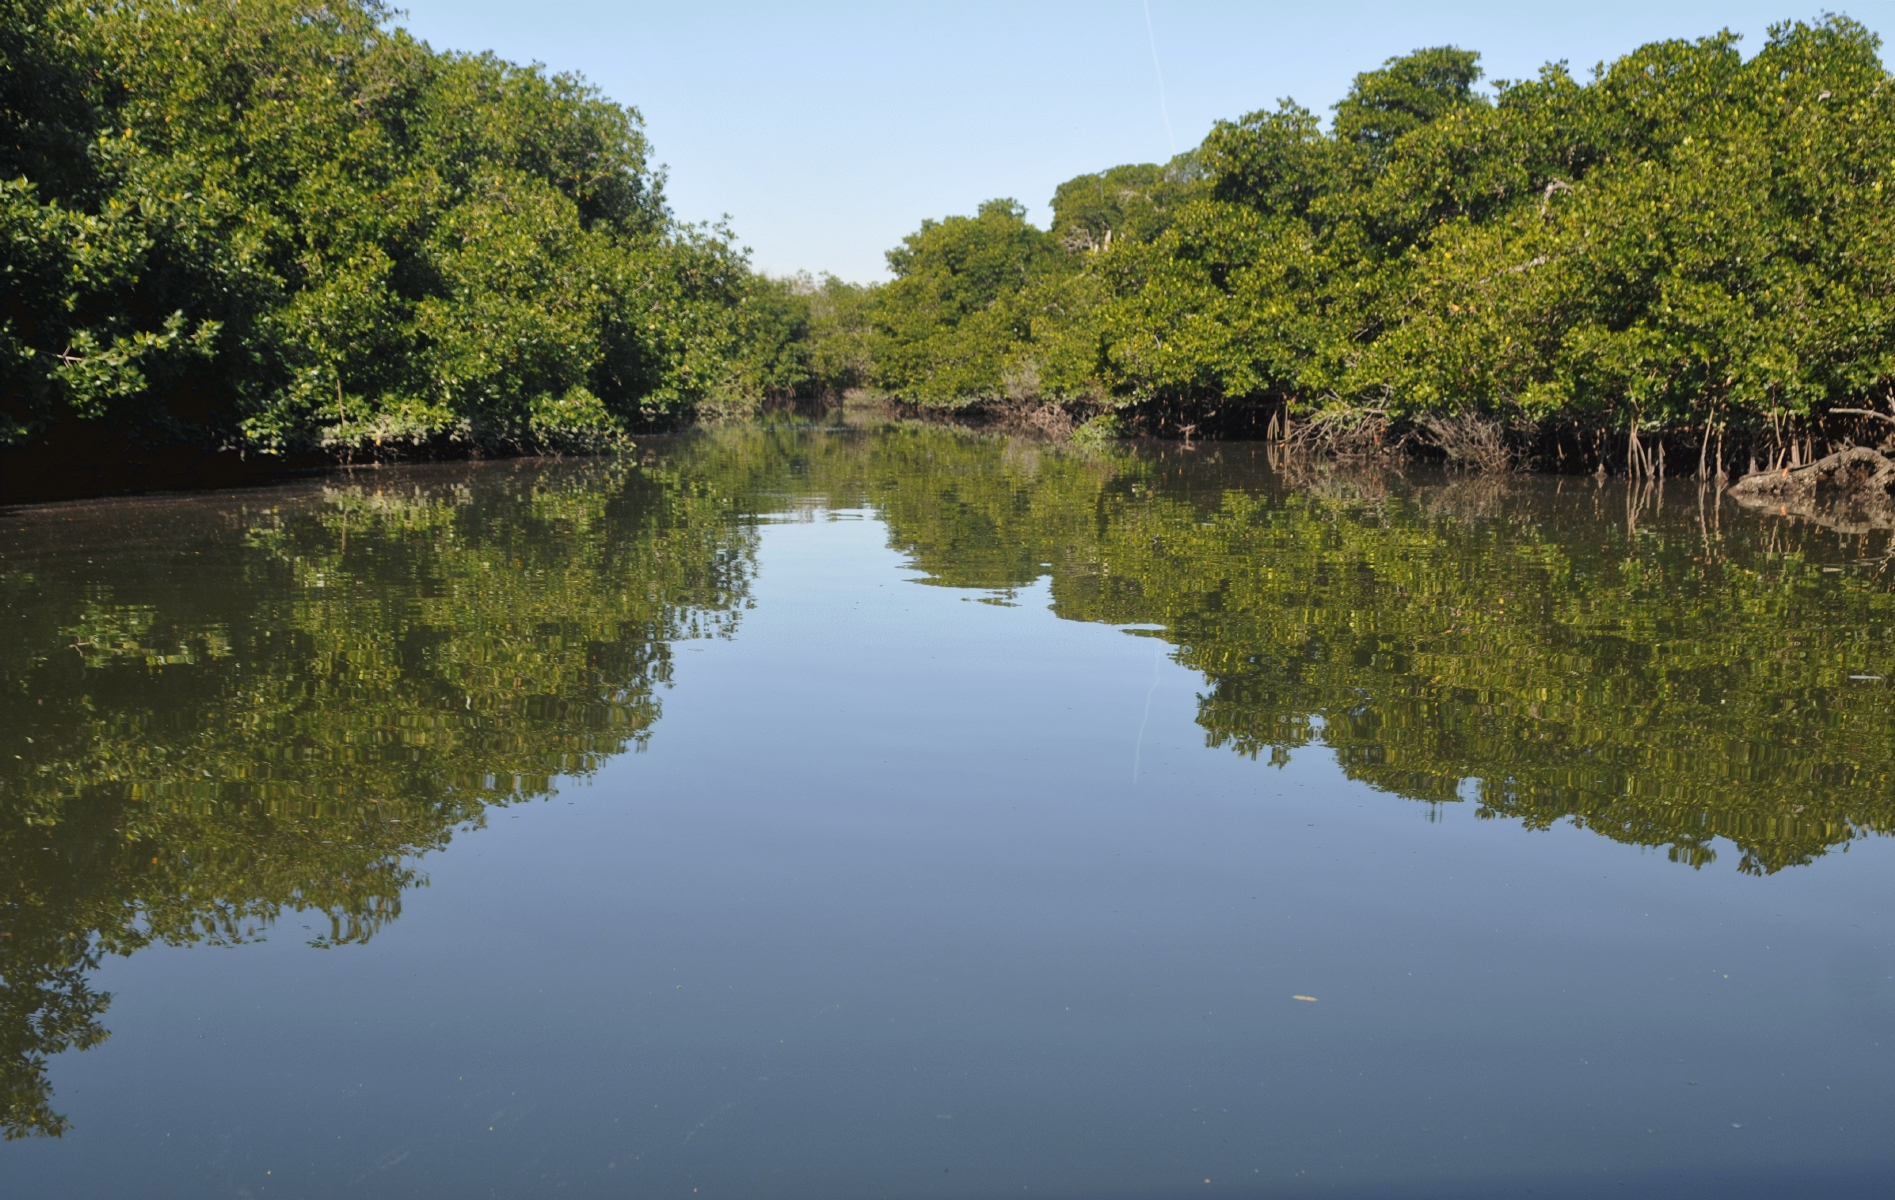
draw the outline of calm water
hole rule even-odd
[[[936,430],[798,431],[786,427],[654,442],[630,460],[389,469],[246,493],[21,509],[0,516],[0,1077],[0,1196],[1043,1196],[1888,1195],[1895,1180],[1895,599],[1888,543],[1741,511],[1683,488],[1274,473],[1260,447],[1064,452]]]

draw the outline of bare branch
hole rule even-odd
[[[1895,424],[1895,417],[1871,410],[1852,408],[1834,408],[1827,411],[1826,415],[1854,415],[1871,417]]]
[[[1571,192],[1575,190],[1574,186],[1561,180],[1554,179],[1549,181],[1544,189],[1542,203],[1540,207],[1540,215],[1543,219],[1548,215],[1550,200],[1558,192]]]

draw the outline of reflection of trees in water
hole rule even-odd
[[[1667,846],[1676,860],[1710,862],[1712,837],[1723,834],[1741,849],[1740,870],[1768,871],[1803,862],[1864,830],[1890,828],[1888,690],[1849,676],[1887,673],[1888,593],[1842,584],[1802,553],[1704,555],[1693,530],[1594,531],[1592,539],[1552,539],[1536,519],[1468,523],[1431,517],[1404,501],[1369,510],[1331,509],[1294,498],[1270,507],[1235,501],[1196,533],[1199,563],[1234,563],[1239,543],[1259,569],[1218,571],[1219,605],[1172,630],[1186,644],[1179,660],[1204,670],[1212,684],[1199,715],[1214,741],[1252,754],[1307,742],[1311,716],[1350,775],[1410,797],[1452,801],[1472,779],[1484,815],[1513,815],[1536,827],[1564,818],[1624,841]]]
[[[1161,625],[1178,661],[1206,678],[1197,716],[1209,744],[1275,762],[1320,739],[1354,779],[1434,803],[1476,797],[1480,813],[1543,827],[1562,819],[1700,866],[1726,836],[1746,871],[1771,872],[1895,823],[1889,682],[1895,678],[1895,595],[1861,561],[1887,547],[1697,501],[1568,480],[1434,485],[1334,470],[1287,481],[1244,446],[1081,452],[972,436],[952,429],[892,426],[836,437],[779,428],[718,430],[647,449],[638,461],[377,473],[373,484],[39,514],[0,560],[0,605],[16,635],[0,648],[0,978],[0,1100],[8,1133],[59,1132],[41,1070],[47,1055],[98,1041],[104,1002],[85,982],[100,957],[153,943],[248,941],[287,907],[328,918],[318,945],[363,940],[398,913],[418,855],[505,805],[639,744],[655,722],[673,639],[727,633],[747,600],[757,512],[873,504],[930,583],[1006,591],[1050,575],[1055,612],[1072,620]]]
[[[17,538],[44,551],[7,554],[3,587],[11,638],[1,661],[0,855],[5,925],[0,945],[0,1119],[8,1136],[61,1132],[42,1071],[47,1055],[101,1041],[105,1002],[85,978],[101,957],[155,943],[245,942],[287,908],[327,918],[316,945],[363,941],[400,912],[401,893],[418,880],[415,857],[482,821],[488,807],[547,793],[556,774],[582,774],[646,738],[659,710],[655,688],[669,679],[671,640],[728,632],[747,588],[754,538],[733,522],[730,499],[624,463],[592,463],[574,471],[494,468],[454,476],[407,472],[396,486],[340,486],[300,495],[263,494],[215,507],[181,500],[44,520]]]
[[[1243,447],[1214,452],[1240,462],[1179,470],[1176,453],[1011,477],[995,466],[939,502],[906,494],[887,506],[897,537],[936,575],[983,586],[1018,586],[1035,572],[967,578],[962,534],[932,523],[972,507],[983,533],[1018,547],[1017,560],[1050,562],[1055,612],[1072,619],[1164,625],[1178,662],[1206,676],[1199,714],[1209,744],[1276,761],[1320,736],[1350,776],[1417,800],[1456,801],[1472,786],[1483,816],[1511,816],[1541,828],[1563,818],[1625,842],[1665,847],[1675,860],[1710,863],[1717,835],[1738,846],[1740,871],[1767,872],[1804,862],[1862,833],[1895,827],[1895,743],[1888,680],[1895,679],[1895,596],[1858,563],[1869,547],[1805,526],[1704,514],[1696,498],[1636,496],[1636,521],[1624,492],[1580,481],[1369,483],[1337,473],[1293,492],[1263,471],[1243,472]],[[1229,487],[1173,486],[1179,475],[1222,472]]]
[[[734,432],[723,436],[756,463],[773,444],[805,488],[837,505],[874,504],[890,525],[891,540],[938,584],[1007,591],[1050,575],[1055,612],[1069,619],[1164,626],[1178,661],[1206,677],[1198,715],[1209,744],[1282,763],[1292,749],[1322,740],[1350,776],[1404,796],[1442,803],[1475,796],[1482,816],[1510,816],[1540,828],[1562,819],[1698,866],[1713,861],[1716,836],[1734,842],[1746,873],[1799,865],[1854,837],[1895,827],[1894,600],[1884,568],[1889,543],[1750,514],[1695,488],[1604,486],[1591,479],[1494,479],[1388,474],[1300,461],[1272,469],[1261,446],[1156,447],[1106,454],[1028,447],[939,428],[889,427],[852,441]],[[714,476],[720,452],[701,442],[702,468]]]

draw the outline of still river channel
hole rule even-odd
[[[618,459],[378,469],[241,492],[45,506],[0,512],[0,1196],[510,1197],[1895,1195],[1895,580],[1888,540],[1745,511],[1691,487],[1274,469],[1261,445],[1064,450],[940,429],[776,427],[657,439]]]

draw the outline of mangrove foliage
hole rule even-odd
[[[477,54],[438,52],[398,28],[379,0],[155,0],[0,0],[0,445],[15,476],[56,455],[71,468],[113,472],[129,452],[167,448],[350,460],[395,455],[590,449],[703,414],[750,412],[767,391],[795,386],[800,360],[769,340],[791,336],[777,288],[755,275],[726,230],[688,226],[672,217],[637,111],[608,101],[580,79]]]
[[[1740,471],[1752,452],[1804,462],[1824,443],[1883,440],[1895,360],[1895,93],[1872,32],[1843,17],[1778,25],[1747,60],[1733,33],[1650,44],[1578,76],[1563,63],[1482,89],[1478,54],[1450,46],[1424,49],[1360,74],[1329,120],[1290,101],[1216,125],[1200,145],[1165,164],[1124,165],[1059,186],[1050,231],[1030,226],[1019,204],[996,199],[972,216],[926,222],[888,257],[895,280],[868,293],[872,386],[910,406],[947,408],[1043,402],[1147,432],[1299,433],[1341,449],[1374,450],[1409,442],[1467,459],[1537,453],[1545,466],[1660,469],[1664,456]]]

